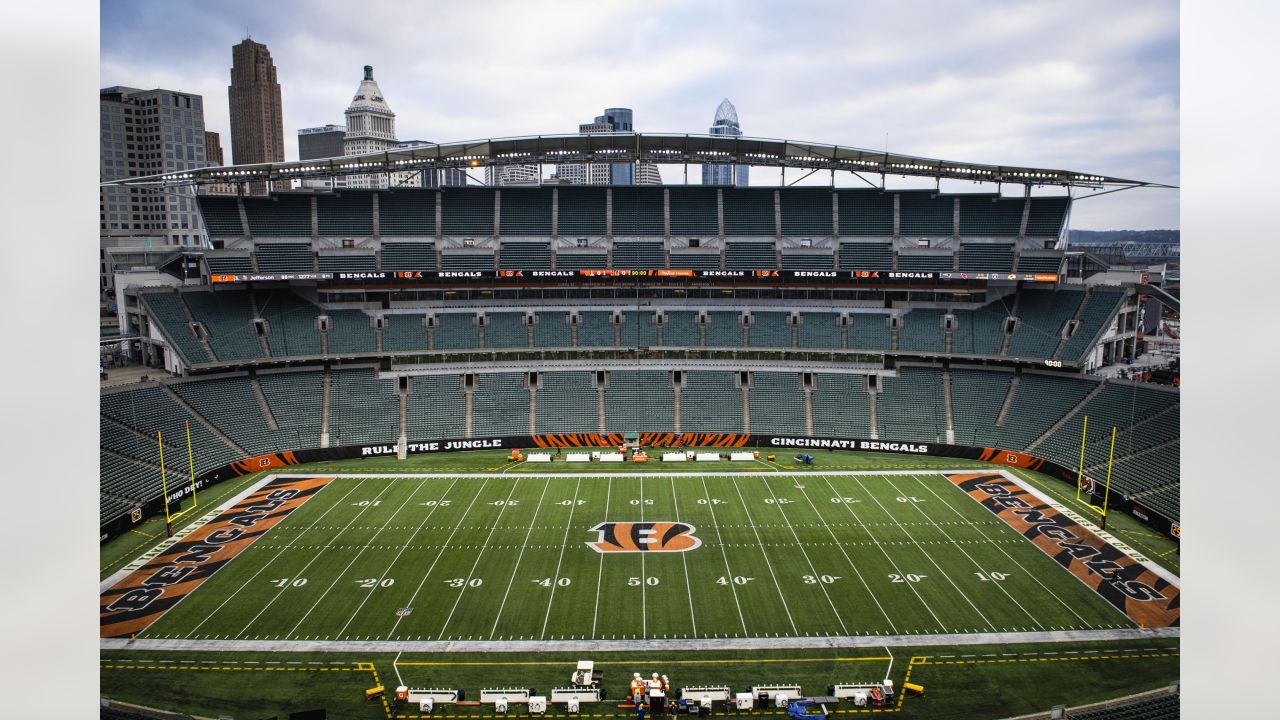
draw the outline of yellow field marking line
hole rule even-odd
[[[917,662],[913,657],[912,662],[917,665],[951,665],[1023,663],[1077,661],[1131,659],[1136,659],[1160,657],[1177,657],[1181,655],[1179,651],[1160,653],[1139,653],[1096,655],[1087,655],[1044,657],[1032,657],[956,660],[932,660],[926,657]]]
[[[1176,545],[1175,546],[1163,552],[1156,555],[1156,557],[1164,557],[1180,549],[1180,546]]]
[[[875,657],[797,658],[751,659],[704,659],[682,660],[652,660],[663,665],[682,664],[734,664],[757,663],[796,663],[831,662],[887,661],[893,659],[887,656],[877,656]],[[461,662],[429,662],[397,661],[398,666],[444,667],[457,666],[564,666],[564,660],[556,661]],[[648,659],[647,660],[596,661],[595,665],[633,665],[639,662],[650,662]]]
[[[159,537],[159,532],[153,535],[149,535],[140,531],[135,528],[131,528],[129,531],[140,535],[149,540],[154,538]]]
[[[241,665],[231,666],[205,665],[135,664],[102,663],[99,669],[148,670],[205,671],[278,671],[315,672],[347,672],[372,671],[372,665],[367,663],[368,667],[318,667],[301,665],[295,666],[245,666]]]

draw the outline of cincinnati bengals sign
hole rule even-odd
[[[597,541],[586,543],[593,549],[601,553],[628,552],[683,552],[698,548],[702,541],[694,535],[695,527],[686,523],[662,521],[651,521],[647,522],[602,522],[589,530],[598,534]]]

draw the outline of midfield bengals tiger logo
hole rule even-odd
[[[684,552],[700,547],[702,541],[694,535],[695,527],[687,523],[662,521],[650,522],[604,522],[593,527],[590,531],[598,533],[598,540],[586,543],[599,553],[627,552]]]

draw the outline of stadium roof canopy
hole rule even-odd
[[[474,168],[509,165],[597,162],[648,162],[658,164],[733,164],[819,170],[847,171],[859,174],[908,176],[1028,185],[1122,189],[1141,187],[1173,187],[1163,184],[1064,170],[982,164],[926,158],[844,146],[762,138],[682,134],[598,133],[489,139],[418,146],[330,159],[211,167],[173,173],[113,180],[103,185],[152,186],[178,186],[284,180],[446,168]]]

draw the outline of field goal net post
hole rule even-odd
[[[1096,504],[1096,486],[1094,481],[1084,476],[1085,447],[1087,443],[1087,437],[1088,415],[1083,417],[1082,437],[1077,480],[1077,503],[1086,504],[1099,514],[1101,521],[1101,528],[1105,530],[1109,506],[1110,487],[1112,474],[1117,427],[1113,426],[1111,435],[1106,477],[1102,495],[1102,505]],[[1087,478],[1089,496],[1086,502],[1081,496]]]
[[[185,510],[181,510],[171,514],[167,486],[166,469],[164,459],[162,431],[157,431],[157,441],[160,463],[160,468],[166,525],[166,537],[173,537],[173,521],[197,507],[198,502],[196,493],[193,454],[190,431],[190,423],[185,421],[185,430],[188,454],[190,491],[192,499],[192,505]]]

